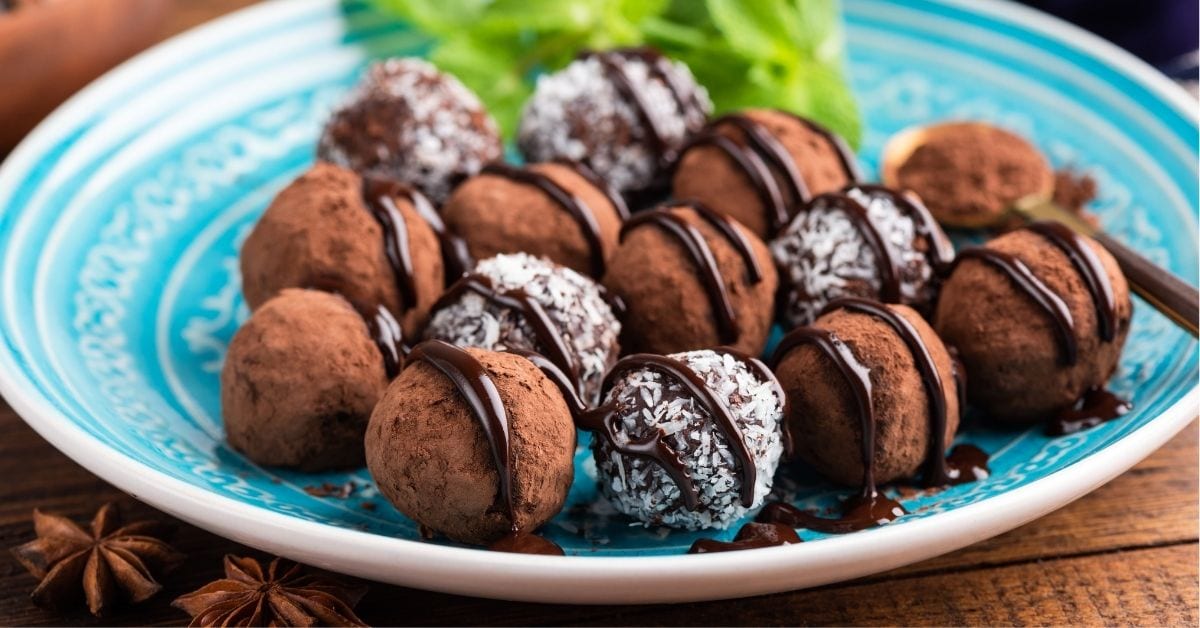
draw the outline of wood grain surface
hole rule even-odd
[[[1195,422],[1162,449],[1114,481],[1061,510],[1007,534],[945,556],[861,580],[809,590],[741,600],[672,606],[590,607],[501,602],[440,594],[375,584],[358,609],[363,619],[375,625],[477,625],[481,624],[796,625],[862,624],[867,625],[1198,625],[1198,573],[1198,430]],[[166,517],[93,476],[52,448],[0,401],[0,547],[9,548],[34,538],[29,516],[35,506],[85,521],[106,501],[118,501],[129,516]],[[173,598],[220,576],[222,556],[227,553],[259,553],[182,523],[173,543],[190,557],[181,569],[164,579],[165,590],[156,598],[100,621],[83,612],[60,614],[37,609],[27,598],[36,582],[6,552],[0,553],[0,625],[186,625],[186,616],[168,606]],[[176,0],[168,35],[248,4],[253,0]]]

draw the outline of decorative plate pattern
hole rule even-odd
[[[384,556],[451,556],[461,566],[524,564],[525,559],[473,551],[438,554],[436,545],[395,541],[419,539],[416,527],[378,496],[366,471],[312,475],[260,469],[223,444],[217,380],[226,344],[248,312],[240,294],[237,248],[275,192],[311,163],[320,123],[371,57],[423,54],[426,38],[373,12],[360,0],[296,0],[271,3],[179,39],[110,74],[53,115],[0,170],[0,390],[31,424],[84,465],[170,511],[236,538],[319,564],[405,584],[529,599],[596,601],[665,600],[765,592],[888,568],[888,561],[792,580],[751,579],[739,588],[658,595],[613,589],[611,595],[529,590],[534,575],[488,586],[419,570],[414,575],[389,572]],[[1194,284],[1197,278],[1197,123],[1193,107],[1126,58],[1067,42],[1052,21],[1033,29],[1017,25],[1024,10],[954,2],[846,0],[850,68],[868,127],[860,157],[870,173],[886,138],[906,126],[952,117],[991,120],[1035,139],[1055,163],[1095,176],[1103,194],[1094,207],[1108,230]],[[985,481],[903,499],[910,514],[882,530],[765,552],[796,565],[821,566],[822,547],[867,547],[870,538],[928,535],[918,521],[989,502],[1037,483],[1043,486],[1082,461],[1171,434],[1196,412],[1197,346],[1193,339],[1138,301],[1130,339],[1112,387],[1132,399],[1136,410],[1120,420],[1071,436],[1050,438],[1037,429],[1012,432],[969,420],[958,437],[991,453],[993,474]],[[569,505],[546,529],[548,536],[601,573],[602,556],[680,555],[700,534],[632,526],[595,497],[594,470],[583,451]],[[825,508],[843,494],[799,467],[776,489],[800,505]],[[330,543],[319,549],[267,536],[267,527]],[[314,496],[304,489],[327,483],[354,487],[348,498]],[[632,564],[625,579],[636,585],[640,567],[667,569],[674,563],[660,559]],[[588,566],[560,558],[565,587]],[[263,531],[234,526],[262,518]],[[714,566],[743,559],[701,557]],[[1043,513],[1071,496],[1038,505]],[[375,536],[338,534],[338,529],[368,532]],[[1074,483],[1075,496],[1090,487]]]

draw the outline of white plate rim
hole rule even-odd
[[[740,597],[821,585],[877,573],[954,550],[1004,532],[1061,507],[1109,481],[1157,449],[1197,417],[1200,392],[1196,387],[1144,426],[1078,462],[1019,488],[928,518],[803,545],[697,556],[609,557],[549,557],[506,554],[416,542],[338,528],[261,509],[170,477],[99,443],[43,399],[11,364],[11,354],[0,358],[0,393],[20,416],[46,440],[80,465],[135,497],[181,519],[238,542],[313,565],[369,579],[450,593],[535,602],[604,604],[677,602]],[[120,77],[136,74],[142,66],[176,55],[229,27],[255,22],[282,8],[303,4],[292,0],[271,0],[218,19],[145,51],[78,93],[34,130],[0,167],[0,175],[38,152],[73,115]],[[947,3],[1013,21],[1070,44],[1124,71],[1193,120],[1198,116],[1186,93],[1140,60],[1089,33],[1028,8],[992,0],[942,0]]]

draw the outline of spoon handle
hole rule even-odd
[[[1159,311],[1197,337],[1198,333],[1197,321],[1200,317],[1200,293],[1193,287],[1169,272],[1153,263],[1107,234],[1099,232],[1092,236],[1113,255],[1135,292]]]

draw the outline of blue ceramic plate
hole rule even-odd
[[[594,470],[581,459],[569,506],[545,531],[571,555],[565,559],[502,554],[419,541],[416,527],[380,498],[365,470],[315,476],[261,469],[228,448],[222,438],[217,378],[227,342],[247,312],[239,292],[238,245],[275,192],[311,163],[321,121],[373,56],[423,54],[428,40],[355,1],[279,0],[232,16],[159,46],[89,87],[47,120],[0,168],[0,392],[47,439],[92,471],[153,505],[232,539],[335,570],[399,584],[470,594],[540,601],[617,603],[731,597],[814,585],[875,572],[951,550],[1009,529],[1082,495],[1137,462],[1196,415],[1197,344],[1141,302],[1114,386],[1136,405],[1131,415],[1083,433],[1052,439],[1037,429],[1009,432],[971,425],[958,437],[991,452],[993,474],[987,480],[904,501],[910,514],[883,528],[831,539],[805,532],[803,545],[718,555],[684,556],[696,534],[633,526],[594,502]],[[1197,103],[1139,61],[1071,27],[1016,6],[979,2],[846,0],[851,72],[868,127],[861,159],[871,171],[886,138],[909,125],[953,118],[989,119],[1034,139],[1057,166],[1073,166],[1096,177],[1103,195],[1094,205],[1107,229],[1194,284],[1197,272]],[[802,472],[784,488],[799,505],[832,505],[838,494]],[[356,487],[349,498],[311,496],[303,489],[327,482]]]

